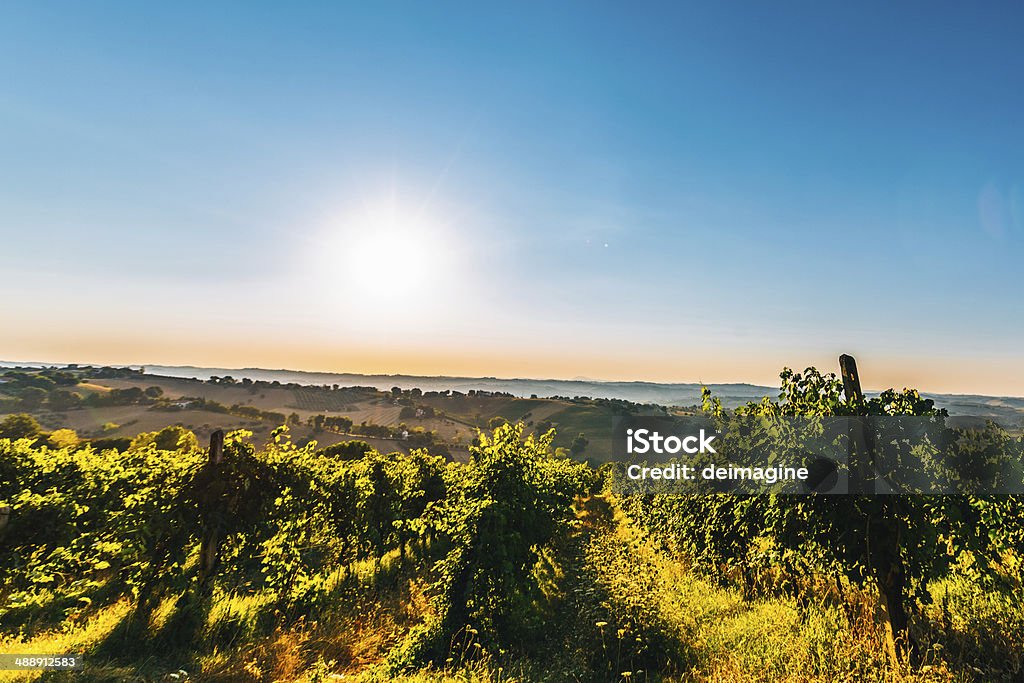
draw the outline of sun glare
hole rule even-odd
[[[422,284],[422,280],[429,279],[431,264],[443,256],[441,246],[435,243],[436,233],[427,227],[397,215],[390,215],[382,217],[376,217],[363,223],[350,237],[345,262],[351,278],[376,292],[385,293],[393,291],[399,293],[412,282]]]
[[[381,319],[398,314],[407,318],[427,309],[449,305],[460,270],[459,259],[460,244],[444,222],[419,210],[386,202],[378,206],[351,213],[330,225],[317,246],[321,272],[328,276],[322,285],[325,299],[341,309],[365,319]]]

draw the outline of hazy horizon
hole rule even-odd
[[[773,379],[763,382],[744,380],[721,380],[713,377],[697,380],[677,379],[610,378],[586,376],[564,376],[550,375],[544,376],[453,373],[428,373],[359,371],[343,369],[302,368],[281,366],[235,365],[202,365],[191,363],[178,364],[69,361],[58,361],[34,359],[12,360],[0,357],[0,367],[64,366],[71,365],[99,367],[143,367],[148,371],[168,369],[188,369],[242,372],[251,371],[270,373],[300,374],[313,376],[398,377],[433,379],[516,381],[530,382],[589,383],[597,384],[630,383],[662,385],[721,386],[744,385],[760,389],[773,390],[779,388],[778,372]],[[1005,394],[982,391],[944,391],[916,385],[900,385],[872,382],[874,373],[869,370],[866,374],[859,365],[866,393],[874,394],[890,388],[898,389],[907,387],[919,390],[923,394],[953,396],[978,396],[994,398],[1024,398],[1023,394]],[[823,372],[839,374],[838,368],[822,365],[814,367]],[[790,366],[792,370],[803,371],[807,366]],[[172,375],[186,377],[185,373]]]

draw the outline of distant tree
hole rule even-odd
[[[42,404],[47,397],[47,391],[38,387],[29,387],[22,390],[20,397],[20,403],[23,410],[37,410]]]
[[[322,426],[339,432],[349,432],[351,429],[353,424],[351,419],[344,416],[332,416],[323,418]]]
[[[60,386],[73,386],[79,383],[79,379],[71,373],[58,370],[50,370],[42,372],[41,375],[47,377],[57,385]]]
[[[74,430],[64,428],[56,430],[49,435],[48,440],[49,445],[55,448],[71,448],[79,444],[80,440],[77,434]]]
[[[150,386],[144,390],[145,396],[152,399],[156,399],[162,397],[164,392],[162,388],[158,386]]]
[[[409,432],[408,437],[410,447],[425,447],[433,445],[436,436],[436,432],[426,430],[422,427],[417,427]]]
[[[157,432],[154,439],[154,443],[159,450],[193,450],[198,448],[198,440],[193,432],[181,426],[169,426]]]
[[[452,456],[448,445],[444,443],[433,443],[429,445],[428,450],[431,455],[439,456],[450,460]]]
[[[82,398],[80,394],[63,389],[56,389],[51,391],[48,398],[48,402],[51,408],[56,411],[63,411],[79,407],[82,402]]]
[[[50,378],[42,375],[16,372],[14,376],[18,384],[25,387],[36,387],[48,392],[57,386],[56,382]]]
[[[324,426],[325,416],[321,414],[315,415],[308,418],[308,423],[312,428],[315,433],[319,433],[324,430]]]
[[[579,457],[585,450],[589,442],[584,433],[580,432],[573,440],[570,446],[570,452],[575,457]]]
[[[159,450],[176,451],[190,451],[198,448],[198,440],[193,432],[179,425],[172,425],[158,431],[139,434],[131,443],[132,448],[142,447],[152,444]]]
[[[107,395],[107,401],[113,405],[130,405],[144,402],[146,396],[142,389],[138,387],[130,387],[123,389],[112,389]]]
[[[35,418],[30,415],[23,413],[10,415],[0,423],[0,438],[17,439],[38,437],[42,432],[42,428]]]
[[[361,458],[368,452],[373,449],[367,442],[359,440],[353,440],[351,441],[344,441],[320,450],[319,452],[324,456],[336,458],[342,460],[356,460]]]
[[[500,427],[508,424],[508,420],[501,416],[496,416],[491,418],[488,422],[488,426],[492,431]]]

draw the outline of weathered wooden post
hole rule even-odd
[[[222,429],[218,429],[211,433],[209,455],[209,462],[212,464],[218,464],[223,460],[224,432]]]
[[[858,374],[855,360],[851,355],[843,354],[839,356],[839,361],[844,388],[848,400],[857,403],[863,402],[863,393],[861,389],[859,374]]]
[[[849,456],[849,494],[873,493],[874,469],[874,444],[873,433],[863,417],[852,417],[849,434],[850,441]],[[851,355],[843,354],[838,358],[846,397],[850,405],[862,405],[865,401],[855,360]]]
[[[219,546],[219,525],[216,519],[211,519],[215,514],[220,491],[215,483],[219,477],[217,467],[223,460],[224,430],[218,429],[211,434],[208,461],[206,467],[210,475],[204,495],[206,499],[203,506],[205,515],[203,536],[201,541],[200,558],[200,580],[203,584],[213,571],[216,565]]]
[[[867,559],[875,574],[879,592],[879,602],[886,639],[887,655],[894,669],[900,665],[896,642],[896,633],[907,634],[907,617],[901,601],[903,597],[902,568],[899,564],[897,547],[895,561],[886,550],[886,544],[898,543],[898,538],[888,538],[889,534],[881,522],[873,525],[869,518],[867,546],[875,551]],[[850,473],[850,494],[877,494],[874,432],[865,415],[852,418],[850,429],[849,469]],[[845,394],[850,404],[861,405],[865,402],[855,359],[844,353],[839,359]]]

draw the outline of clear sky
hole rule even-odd
[[[773,383],[782,365],[835,367],[839,352],[856,354],[869,387],[913,385],[928,390],[1024,395],[1024,204],[1024,6],[1016,2],[805,3],[771,3],[189,3],[4,3],[0,12],[0,359],[249,366],[342,371]]]

